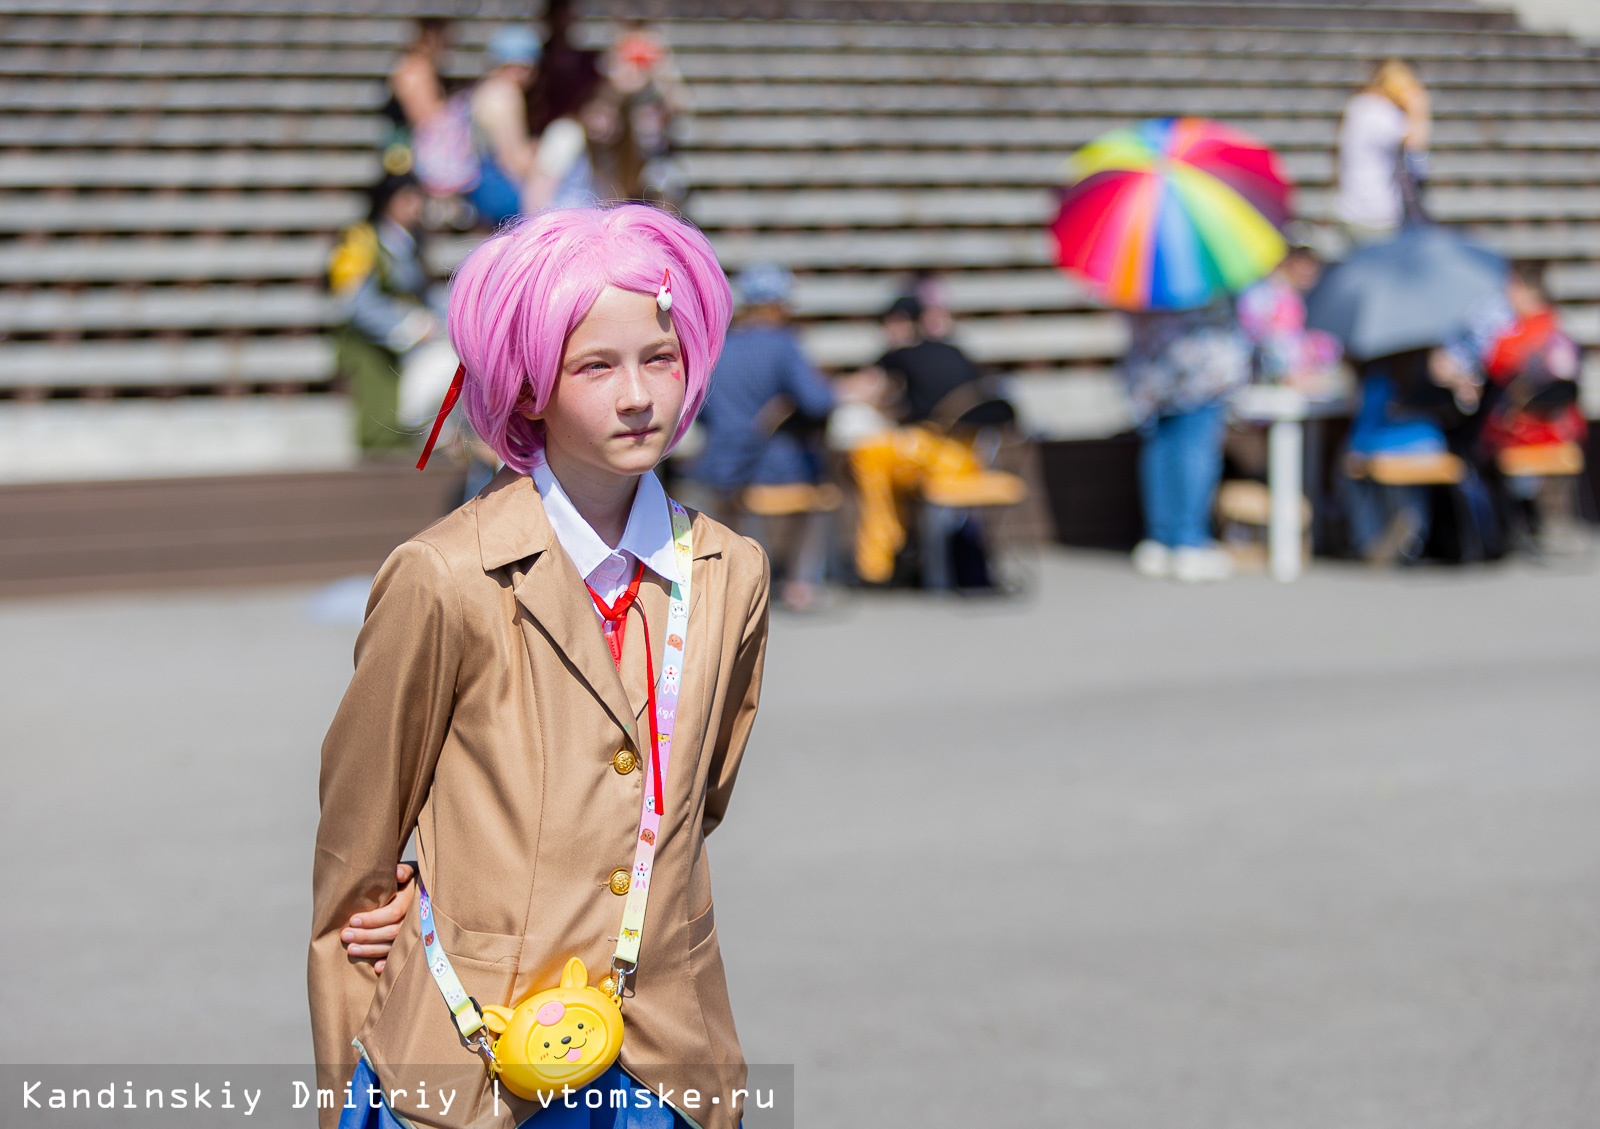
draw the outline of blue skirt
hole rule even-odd
[[[567,1099],[559,1098],[523,1121],[520,1126],[532,1129],[692,1129],[690,1123],[672,1108],[659,1102],[652,1091],[639,1083],[614,1063],[606,1072]],[[356,1065],[351,1082],[351,1092],[357,1096],[355,1107],[343,1109],[338,1129],[406,1129],[384,1101],[377,1109],[361,1096],[369,1093],[368,1087],[380,1087],[379,1078],[363,1056]],[[613,1108],[613,1093],[621,1089],[630,1092],[624,1108]],[[590,1092],[598,1092],[598,1098],[589,1099]]]

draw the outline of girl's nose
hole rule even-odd
[[[627,370],[618,394],[618,410],[625,412],[638,412],[650,407],[652,402],[649,390],[645,382],[643,372],[636,366]]]

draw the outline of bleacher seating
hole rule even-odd
[[[1200,113],[1231,121],[1278,147],[1299,185],[1300,211],[1315,224],[1330,220],[1334,137],[1341,105],[1379,56],[1408,57],[1433,91],[1436,120],[1432,211],[1508,254],[1555,258],[1552,286],[1577,339],[1600,345],[1600,67],[1600,58],[1572,38],[1522,31],[1508,12],[1457,0],[1322,3],[1291,0],[994,0],[661,1],[658,13],[695,105],[678,130],[691,216],[709,231],[728,267],[776,258],[799,275],[797,306],[814,357],[831,368],[859,365],[878,351],[877,316],[912,268],[946,271],[962,338],[982,361],[1013,374],[1026,425],[1051,436],[1111,434],[1124,423],[1110,370],[1124,342],[1120,321],[1052,267],[1044,229],[1064,157],[1101,131],[1149,114]],[[217,471],[345,466],[354,458],[323,335],[333,315],[321,278],[332,233],[361,211],[360,187],[376,176],[383,75],[416,14],[458,16],[452,75],[470,78],[493,27],[529,15],[522,0],[0,0],[0,431],[16,440],[0,476],[46,478],[86,473],[58,439],[76,405],[84,428],[123,433],[122,406],[160,431],[151,398],[208,398],[247,427],[292,429],[304,442],[233,444]],[[606,18],[653,11],[621,0],[594,0],[578,33],[596,45],[612,34]],[[436,243],[437,267],[447,271],[471,242],[456,236]],[[50,430],[27,430],[38,400],[52,403]],[[172,464],[129,455],[133,473],[172,472]]]

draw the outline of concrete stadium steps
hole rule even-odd
[[[1318,27],[1314,35],[1273,21],[1270,11],[1244,33],[1231,24],[1127,27],[1113,22],[1056,26],[1048,21],[953,25],[935,20],[917,23],[913,18],[876,23],[864,17],[833,20],[703,20],[680,15],[669,21],[675,51],[709,50],[781,53],[849,50],[874,51],[914,50],[935,53],[1039,52],[1065,54],[1119,51],[1140,55],[1173,51],[1213,55],[1352,56],[1371,59],[1398,53],[1412,59],[1499,57],[1587,58],[1590,51],[1580,42],[1568,36],[1510,28],[1494,31],[1445,31],[1415,27],[1399,11],[1384,30],[1364,30],[1332,23]],[[1272,10],[1301,10],[1290,0]]]
[[[310,473],[268,473],[123,481],[65,482],[17,484],[0,491],[0,598],[123,588],[158,588],[328,580],[349,575],[371,575],[392,548],[459,504],[465,475],[441,461],[422,474],[403,462]]]
[[[887,190],[843,189],[701,191],[693,204],[696,221],[713,228],[804,228],[970,226],[1044,226],[1057,211],[1056,193],[1032,188],[955,189],[937,188]],[[1586,221],[1600,218],[1600,194],[1587,187],[1518,186],[1489,188],[1432,187],[1426,197],[1429,210],[1439,221],[1458,222],[1561,219]],[[1331,190],[1298,192],[1296,200],[1298,215],[1310,221],[1333,222],[1335,201]]]
[[[320,281],[332,243],[331,235],[314,237],[169,239],[139,238],[16,240],[0,246],[0,282],[66,285],[99,282],[191,281],[195,283],[228,280],[275,281],[279,280]]]
[[[313,190],[367,185],[381,172],[376,152],[327,153],[221,152],[80,154],[75,152],[13,153],[0,166],[0,188],[49,188],[68,185],[81,189],[142,187],[233,189],[301,188]]]
[[[332,345],[321,336],[226,338],[187,337],[177,340],[90,340],[74,342],[69,348],[50,342],[14,342],[7,345],[0,375],[0,388],[42,389],[158,387],[226,387],[232,385],[301,385],[322,383],[333,376]]]
[[[961,146],[986,150],[1046,149],[1066,155],[1107,130],[1125,125],[1147,114],[1102,114],[1090,117],[947,115],[879,114],[854,113],[829,119],[806,114],[744,113],[719,116],[698,115],[683,123],[680,140],[688,151],[715,149],[754,151],[917,148]],[[1509,118],[1469,115],[1457,118],[1441,117],[1435,124],[1435,134],[1441,147],[1510,147],[1520,149],[1574,149],[1589,152],[1600,144],[1600,116]],[[1331,147],[1337,138],[1337,116],[1322,115],[1299,118],[1235,114],[1225,120],[1276,148]],[[1171,112],[1185,109],[1173,104]]]
[[[1286,2],[1275,1],[1231,3],[1129,0],[993,0],[989,2],[877,0],[611,0],[586,6],[590,13],[663,19],[715,18],[761,22],[783,20],[839,21],[907,20],[959,24],[1082,24],[1192,26],[1382,29],[1397,26],[1427,29],[1494,31],[1517,28],[1513,13],[1477,5],[1455,5],[1424,0],[1405,4]]]
[[[836,150],[824,152],[704,151],[689,154],[682,163],[688,184],[700,191],[763,187],[795,190],[816,187],[843,187],[866,190],[918,186],[978,188],[993,186],[1053,187],[1061,184],[1067,160],[1060,152],[988,151],[925,149],[892,152]],[[1576,149],[1482,151],[1478,149],[1435,147],[1430,154],[1430,186],[1514,184],[1590,185],[1600,176],[1600,151]],[[1278,150],[1286,170],[1299,190],[1308,186],[1331,187],[1335,178],[1334,157],[1324,146],[1295,150]]]
[[[1011,86],[1038,83],[1128,83],[1130,67],[1137,67],[1139,84],[1220,83],[1232,77],[1254,84],[1280,83],[1345,90],[1366,80],[1369,62],[1348,49],[1333,55],[1306,55],[1234,49],[1218,51],[1086,48],[1077,42],[1046,53],[1033,46],[989,50],[837,47],[823,50],[685,50],[674,57],[687,80],[711,85],[750,81],[907,83],[915,87],[959,81]],[[18,47],[0,58],[0,77],[54,79],[67,73],[98,82],[168,82],[199,88],[220,80],[270,82],[292,77],[318,80],[333,109],[353,94],[345,82],[384,78],[398,46],[325,48],[334,31],[318,38],[318,46],[186,46]],[[1587,58],[1528,51],[1487,58],[1463,58],[1451,55],[1416,60],[1431,87],[1442,90],[1478,87],[1553,87],[1563,83],[1593,85],[1593,67]],[[469,79],[479,71],[481,44],[457,44],[445,67],[446,76]],[[864,74],[860,63],[870,58],[872,71]]]
[[[141,193],[85,191],[69,195],[51,192],[17,193],[0,192],[0,232],[49,234],[56,237],[96,233],[160,232],[211,233],[271,232],[282,233],[326,232],[361,218],[366,211],[363,200],[353,193],[311,192],[167,192]]]
[[[947,84],[905,84],[790,82],[709,83],[694,89],[697,115],[773,113],[830,115],[839,113],[945,115],[985,113],[1058,116],[1096,113],[1141,116],[1170,114],[1176,104],[1195,116],[1226,118],[1255,114],[1269,99],[1275,113],[1294,116],[1339,116],[1351,88],[1343,84],[1289,86],[1269,80],[1254,82],[1243,75],[1237,79],[1200,84],[1178,83],[1129,87],[1125,80],[1088,83],[982,83],[952,78]],[[1556,83],[1547,88],[1474,86],[1437,91],[1433,100],[1434,115],[1442,120],[1468,118],[1488,112],[1510,117],[1588,115],[1600,108],[1600,91],[1591,78],[1584,84]],[[6,96],[0,85],[0,105]]]
[[[336,395],[246,394],[242,395],[49,400],[37,402],[0,401],[0,482],[43,482],[128,477],[128,467],[138,467],[144,476],[274,473],[307,469],[342,470],[356,466],[357,456],[350,434],[350,404]],[[0,523],[9,538],[14,531]]]
[[[10,112],[0,117],[0,145],[36,149],[122,149],[129,146],[168,149],[226,146],[286,149],[290,151],[369,150],[381,143],[389,124],[376,116],[327,113],[271,117],[256,115],[200,113],[154,117],[141,110],[122,113],[81,116],[52,112]]]
[[[1052,268],[1043,231],[1064,156],[1099,133],[1151,113],[1202,112],[1225,118],[1277,146],[1300,187],[1299,206],[1313,221],[1327,220],[1337,114],[1371,58],[1399,52],[1413,60],[1436,94],[1433,208],[1504,252],[1556,257],[1555,286],[1583,339],[1598,342],[1600,215],[1588,188],[1600,168],[1600,59],[1572,38],[1522,31],[1506,12],[1441,0],[1388,3],[999,3],[806,0],[753,19],[762,6],[688,0],[662,24],[696,108],[680,125],[680,162],[695,191],[688,206],[731,266],[776,257],[800,273],[797,312],[820,361],[849,367],[877,353],[876,316],[912,268],[943,270],[968,343],[980,357],[1028,382],[1031,418],[1057,433],[1115,422],[1100,408],[1121,341],[1117,320]],[[463,18],[441,0],[118,0],[0,0],[0,234],[0,360],[0,385],[31,397],[110,389],[323,386],[332,368],[319,336],[333,315],[321,278],[333,232],[362,210],[360,189],[376,176],[383,75],[416,14],[457,14],[450,75],[473,76],[493,27],[528,14],[522,2],[484,0]],[[433,265],[447,272],[472,241],[438,240]],[[577,35],[598,45],[611,30],[594,18]]]
[[[147,287],[135,290],[113,287],[72,290],[40,289],[0,293],[0,335],[21,336],[75,333],[158,332],[177,329],[215,332],[331,325],[335,316],[333,298],[323,290],[302,285],[252,286],[209,285],[202,287]]]

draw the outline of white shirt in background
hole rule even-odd
[[[1398,178],[1403,141],[1408,128],[1406,114],[1386,96],[1365,91],[1354,96],[1346,106],[1339,133],[1339,185],[1336,213],[1340,221],[1372,228],[1397,228],[1403,217],[1403,205]]]

